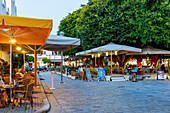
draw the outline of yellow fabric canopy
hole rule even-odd
[[[52,20],[38,19],[22,17],[11,16],[5,15],[0,15],[0,43],[9,43],[10,39],[10,37],[14,38],[17,42],[19,44],[37,45],[42,45],[46,43],[47,39],[49,36],[52,29]]]

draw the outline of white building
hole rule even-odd
[[[15,0],[11,0],[11,12],[9,11],[9,7],[7,7],[7,5],[6,0],[0,0],[0,15],[10,15],[10,14],[14,16],[17,16],[17,10],[15,4]],[[3,52],[1,49],[1,44],[0,47],[0,58],[5,60],[6,61],[10,62],[9,61],[9,53],[7,52]]]
[[[38,54],[37,59],[37,64],[40,66],[44,66],[45,65],[46,67],[46,64],[43,64],[42,59],[45,57],[51,60],[52,67],[53,66],[59,66],[61,63],[61,57],[58,53],[60,52],[49,51],[45,50],[42,50],[41,53],[42,54]]]
[[[15,0],[11,0],[10,4],[11,2],[10,6],[10,10],[11,9],[10,11],[8,6],[7,8],[7,5],[6,0],[0,0],[0,15],[8,15],[17,16],[17,8],[15,4]]]

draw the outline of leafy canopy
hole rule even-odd
[[[43,58],[42,59],[42,60],[44,64],[52,62],[51,61],[51,60],[45,57]]]
[[[34,62],[34,57],[32,56],[26,55],[26,62]]]
[[[88,4],[82,6],[84,7],[70,14],[65,18],[61,21],[58,32],[63,31],[66,36],[73,37],[81,39],[81,46],[64,53],[68,55],[72,55],[80,51],[89,49],[103,45],[107,44],[110,42],[121,44],[125,44],[131,46],[140,47],[148,45],[158,48],[168,49],[170,45],[170,13],[170,9],[169,0],[89,0]]]

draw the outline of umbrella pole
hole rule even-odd
[[[25,62],[25,53],[23,53],[24,65],[24,71],[25,69],[25,65],[26,67]]]
[[[12,26],[10,29],[10,84],[12,81]],[[12,90],[10,88],[10,98],[12,98]]]
[[[65,83],[63,81],[63,76],[62,72],[63,68],[63,51],[61,51],[61,79],[60,84],[61,84]]]
[[[95,68],[96,66],[96,55],[95,57]]]
[[[34,54],[34,72],[35,82],[34,86],[38,85],[37,84],[37,52],[35,47]]]
[[[111,59],[110,63],[111,69],[111,76],[112,74],[112,50],[111,53]]]

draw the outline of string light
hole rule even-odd
[[[21,50],[21,47],[18,46],[16,49],[19,50]]]
[[[106,56],[108,56],[108,52],[106,52]]]

